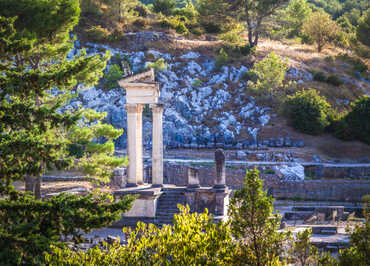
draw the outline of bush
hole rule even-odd
[[[286,60],[277,55],[273,52],[272,52],[260,61],[254,64],[253,68],[252,68],[251,72],[257,76],[257,82],[251,82],[249,87],[255,90],[263,92],[268,92],[271,94],[277,89],[283,86],[283,82],[285,78],[285,74],[289,67]]]
[[[330,84],[335,86],[339,86],[343,84],[343,82],[337,75],[333,74],[332,74],[328,76],[326,80],[326,82]]]
[[[107,29],[100,26],[93,26],[87,30],[86,31],[86,32],[88,36],[91,41],[96,41],[98,42],[107,40],[108,36],[109,38],[110,33]]]
[[[137,16],[143,17],[147,17],[150,13],[150,11],[146,5],[142,4],[138,4],[134,9],[134,11],[139,15]]]
[[[174,10],[173,14],[177,16],[183,16],[187,18],[188,20],[194,22],[192,23],[196,23],[197,18],[199,14],[195,7],[194,6],[191,2],[192,1],[189,1],[184,8],[178,8]]]
[[[215,66],[217,70],[218,70],[228,62],[229,58],[228,54],[226,52],[222,47],[219,52],[219,55],[216,56],[215,61]]]
[[[108,71],[105,75],[104,77],[106,81],[105,86],[105,88],[110,89],[116,88],[118,86],[117,81],[118,79],[122,78],[123,74],[122,70],[121,70],[120,66],[119,66],[115,64],[110,67]]]
[[[332,108],[325,98],[321,97],[316,90],[312,89],[307,90],[303,90],[298,92],[294,95],[288,96],[284,103],[283,107],[283,111],[292,126],[296,129],[304,133],[309,134],[315,135],[323,133],[325,129],[329,126],[333,112]]]
[[[206,32],[212,34],[216,34],[221,32],[222,30],[222,26],[218,24],[212,22],[208,22],[206,23],[202,23],[202,25]]]
[[[107,39],[109,42],[120,41],[124,39],[125,33],[116,29],[107,37]]]
[[[242,39],[238,33],[231,31],[219,35],[219,37],[220,39],[230,43],[237,44],[241,43],[242,41]]]
[[[156,62],[152,63],[148,63],[146,66],[146,68],[152,68],[158,71],[162,71],[166,69],[167,67],[167,65],[165,63],[163,58],[159,58]]]
[[[359,140],[364,142],[370,145],[370,124],[369,120],[370,114],[370,96],[361,96],[356,102],[352,104],[352,110],[348,113],[335,121],[333,127],[335,131],[335,135],[339,138],[346,140]]]
[[[157,13],[161,13],[164,15],[168,16],[172,14],[176,6],[176,1],[174,0],[154,0],[153,5],[153,11]]]
[[[164,18],[164,19],[160,21],[160,26],[164,28],[171,28],[175,30],[176,30],[177,33],[182,34],[188,34],[189,32],[185,24],[187,20],[186,19],[185,17],[172,17],[170,18]]]
[[[147,19],[143,18],[136,18],[138,19],[134,20],[133,25],[137,27],[144,28],[148,25],[148,23]]]
[[[313,74],[313,80],[321,82],[326,82],[327,78],[325,74],[326,73],[324,73],[321,71],[314,71]]]

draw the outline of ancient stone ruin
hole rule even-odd
[[[137,195],[139,196],[135,201],[131,210],[125,214],[117,226],[128,225],[134,225],[138,221],[150,222],[158,224],[172,223],[173,214],[178,211],[177,204],[188,204],[192,212],[202,212],[207,208],[209,212],[215,215],[217,219],[223,219],[227,211],[228,200],[230,192],[226,186],[226,165],[226,157],[222,150],[215,151],[215,163],[214,186],[210,187],[200,187],[199,174],[199,169],[188,167],[187,186],[163,185],[163,129],[162,120],[164,105],[159,102],[160,91],[159,83],[155,82],[154,70],[152,69],[141,73],[127,76],[119,81],[119,85],[126,90],[127,129],[128,143],[128,155],[129,163],[126,183],[125,187],[115,192],[115,197],[121,197],[125,195]],[[143,108],[146,103],[150,105],[153,114],[152,159],[152,184],[144,183],[143,170],[142,116]],[[122,180],[119,179],[114,181],[122,186]],[[117,170],[117,175],[124,176],[124,174]]]

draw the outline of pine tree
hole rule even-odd
[[[70,38],[70,31],[78,22],[80,10],[78,0],[25,0],[21,1],[3,0],[0,5],[0,90],[0,260],[6,264],[39,264],[43,253],[52,245],[64,246],[63,236],[71,235],[75,241],[81,241],[81,232],[108,225],[120,217],[121,213],[130,208],[133,198],[128,198],[115,202],[111,196],[106,194],[90,194],[86,196],[67,195],[63,194],[44,201],[37,200],[27,193],[15,191],[12,182],[16,180],[24,180],[26,176],[33,176],[39,179],[44,172],[51,169],[64,169],[71,166],[77,167],[98,180],[106,180],[113,168],[126,161],[113,157],[113,140],[123,132],[100,122],[105,114],[99,114],[90,110],[72,109],[61,111],[73,96],[77,95],[77,88],[91,86],[101,78],[109,56],[87,56],[83,50],[75,57],[67,59],[69,52],[73,46],[73,42]],[[81,152],[79,156],[72,156],[71,147],[80,147]],[[107,140],[104,144],[96,141],[102,136]],[[36,196],[40,197],[39,190]]]
[[[247,172],[244,182],[244,187],[240,190],[235,192],[230,202],[229,213],[231,228],[233,236],[240,242],[240,254],[234,254],[235,264],[242,265],[271,265],[282,252],[282,246],[286,238],[287,234],[282,232],[277,232],[280,222],[280,216],[273,213],[273,201],[272,197],[267,196],[267,192],[263,190],[263,181],[260,179],[258,170],[252,170]]]

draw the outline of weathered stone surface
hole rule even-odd
[[[304,167],[301,165],[297,163],[291,163],[293,164],[276,166],[274,168],[275,174],[279,177],[281,181],[303,181],[305,177]]]
[[[215,151],[215,172],[216,170],[215,179],[215,188],[224,188],[226,183],[226,157],[223,150],[219,149]]]

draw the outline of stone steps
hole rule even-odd
[[[157,207],[156,216],[156,220],[158,225],[168,224],[172,224],[173,222],[173,215],[179,213],[179,210],[177,206],[178,204],[185,205],[185,197],[183,193],[184,192],[180,190],[178,191],[166,191],[162,194],[158,200]]]

